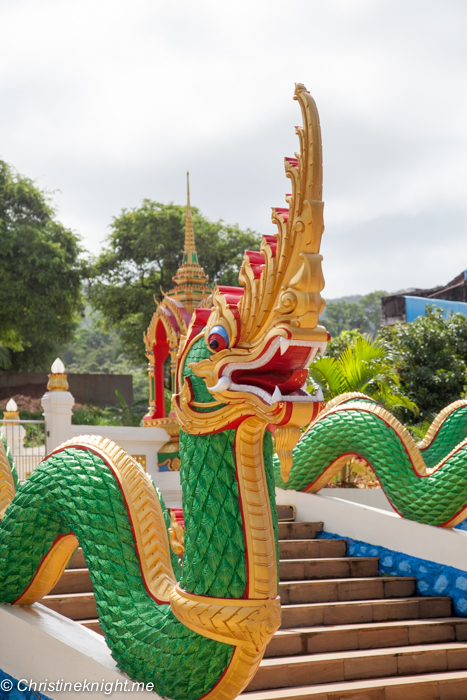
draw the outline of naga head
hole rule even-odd
[[[296,84],[294,99],[300,103],[304,126],[295,128],[300,142],[300,152],[285,160],[286,175],[291,181],[291,193],[285,197],[289,208],[273,208],[272,219],[278,230],[276,234],[263,236],[260,251],[246,251],[239,275],[240,287],[216,287],[209,301],[210,308],[198,308],[180,345],[177,367],[178,392],[174,398],[175,411],[184,431],[194,434],[207,434],[234,427],[247,418],[255,416],[271,427],[275,427],[276,447],[285,481],[292,465],[292,451],[300,435],[300,427],[308,424],[318,413],[321,404],[306,390],[308,367],[318,352],[325,350],[328,337],[326,329],[318,324],[318,318],[326,303],[320,294],[324,286],[319,250],[323,230],[322,171],[322,151],[319,118],[314,100],[302,84]]]

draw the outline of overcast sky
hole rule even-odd
[[[327,297],[446,283],[467,266],[467,6],[466,0],[237,0],[229,3],[211,0],[0,0],[0,157],[45,188],[53,190],[60,220],[81,234],[85,248],[97,254],[109,232],[109,223],[124,208],[137,207],[143,198],[185,204],[185,171],[190,169],[192,201],[206,216],[271,234],[270,206],[282,206],[289,187],[282,160],[298,149],[294,128],[301,120],[299,105],[292,100],[295,82],[303,82],[316,99],[321,119],[324,161],[325,232],[322,247]]]

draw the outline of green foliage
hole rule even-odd
[[[139,426],[142,418],[146,412],[148,403],[136,402],[128,405],[118,391],[120,403],[118,407],[113,406],[109,407],[87,406],[83,408],[76,408],[73,410],[72,421],[73,425],[108,426],[112,425],[119,426]]]
[[[82,269],[79,261],[80,249],[78,237],[55,219],[55,213],[45,192],[37,188],[32,181],[15,173],[4,161],[0,161],[0,265],[2,272],[0,282],[0,342],[2,349],[0,356],[4,367],[9,358],[11,370],[38,370],[48,369],[60,346],[71,338],[82,305],[80,292]]]
[[[98,314],[87,314],[77,328],[72,340],[64,349],[61,356],[69,373],[100,373],[104,374],[117,373],[128,373],[122,370],[129,364],[124,354],[119,334],[117,330],[106,331]]]
[[[146,369],[147,365],[145,357],[139,365],[128,359],[122,343],[120,334],[117,329],[106,330],[100,314],[88,310],[76,331],[73,339],[62,352],[61,356],[69,373],[129,374],[133,376],[133,390],[135,402],[148,402],[148,378]]]
[[[380,327],[382,315],[381,306],[381,298],[387,295],[387,292],[381,291],[375,291],[366,295],[356,302],[351,302],[344,299],[333,301],[329,301],[326,305],[322,318],[324,324],[332,336],[338,336],[342,331],[355,329],[363,333],[373,333]]]
[[[101,425],[105,426],[112,425],[122,425],[122,423],[118,416],[113,415],[109,413],[109,409],[106,407],[86,406],[83,408],[74,408],[72,416],[72,424],[77,425],[85,425],[96,426]]]
[[[354,344],[358,339],[362,337],[361,333],[357,330],[353,329],[354,330],[344,330],[337,336],[333,336],[327,345],[326,352],[326,357],[332,357],[338,359],[343,352],[350,346]]]
[[[403,392],[420,407],[420,417],[425,421],[449,404],[462,397],[467,381],[467,318],[461,314],[456,314],[446,317],[438,307],[427,308],[427,314],[408,324],[397,324],[391,327],[384,327],[379,334],[379,338],[391,354],[395,363]]]
[[[326,356],[316,359],[310,367],[309,376],[313,382],[322,388],[325,399],[329,400],[341,394],[349,392],[359,392],[364,393],[381,403],[391,411],[396,412],[403,408],[417,414],[417,406],[400,392],[400,380],[386,348],[378,341],[373,341],[367,336],[363,336],[354,332],[346,332],[343,337],[335,340],[332,350],[336,356]]]
[[[141,401],[134,402],[130,404],[127,404],[124,398],[119,390],[115,390],[120,406],[113,406],[108,408],[107,410],[109,414],[114,415],[120,419],[122,425],[135,426],[139,426],[147,410],[147,402]]]
[[[89,297],[94,308],[100,311],[108,329],[118,327],[122,343],[128,356],[139,363],[144,361],[143,335],[155,310],[154,295],[160,298],[160,287],[167,291],[173,286],[172,278],[181,263],[184,240],[185,207],[144,200],[141,207],[123,211],[120,216],[114,218],[107,248],[103,250],[90,271]],[[236,226],[227,225],[223,221],[211,222],[194,207],[192,210],[196,242],[200,263],[210,278],[210,282],[231,285],[238,285],[238,273],[245,249],[259,246],[260,235],[250,230],[242,231]]]
[[[8,349],[1,344],[0,345],[0,369],[7,369],[10,364],[10,353]]]
[[[172,409],[172,391],[166,388],[165,387],[164,392],[165,414],[168,415]]]
[[[424,438],[427,431],[430,426],[432,421],[428,420],[424,420],[419,423],[414,425],[408,425],[406,426],[408,430],[414,439],[415,441],[419,442]]]

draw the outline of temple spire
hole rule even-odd
[[[187,172],[187,203],[186,210],[185,233],[185,237],[184,254],[191,253],[195,253],[197,259],[193,260],[188,259],[187,262],[198,262],[197,257],[195,245],[193,222],[192,217],[190,200],[189,177],[189,172]],[[185,254],[184,256],[184,263],[185,261]]]
[[[182,264],[173,279],[177,286],[169,295],[181,301],[189,311],[191,313],[201,299],[198,295],[206,296],[208,277],[199,263],[195,244],[194,229],[191,208],[189,182],[189,174],[187,171],[187,200],[185,226],[185,238]]]

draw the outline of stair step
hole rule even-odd
[[[312,684],[329,683],[424,673],[460,670],[467,670],[467,643],[445,643],[400,647],[395,647],[367,650],[341,651],[337,653],[324,653],[280,659],[267,659],[262,661],[255,677],[249,685],[247,689],[256,690],[290,687]]]
[[[315,539],[317,533],[321,532],[323,528],[323,522],[287,522],[283,523],[279,523],[278,527],[280,540],[301,539]]]
[[[79,620],[79,624],[100,634],[103,635],[103,633],[98,619],[94,619],[85,620]]]
[[[295,517],[296,510],[294,505],[284,505],[276,504],[277,516],[279,522],[290,521],[294,521]]]
[[[342,625],[356,623],[365,623],[427,618],[442,618],[449,617],[452,612],[452,603],[450,597],[411,597],[407,598],[337,601],[330,603],[313,603],[293,605],[283,605],[282,610],[282,628],[299,628],[311,626]]]
[[[374,623],[308,627],[293,630],[281,629],[274,635],[265,652],[265,657],[272,657],[354,650],[373,649],[378,648],[452,642],[467,642],[467,618],[447,618],[427,620],[406,620]]]
[[[310,581],[293,581],[281,582],[278,587],[282,605],[297,603],[312,603],[338,601],[362,600],[382,598],[407,597],[414,594],[416,579],[412,577],[363,577],[350,579],[333,579]]]
[[[279,540],[279,555],[281,560],[308,558],[335,557],[342,557],[346,555],[346,540],[312,539],[302,539],[298,540]]]
[[[94,593],[68,593],[70,594],[49,595],[42,599],[41,603],[48,608],[73,620],[80,620],[97,618],[97,611]]]
[[[74,568],[72,569],[66,569],[57,583],[51,592],[51,595],[65,593],[79,593],[83,592],[92,593],[93,589],[88,568]]]
[[[377,577],[379,574],[379,557],[343,557],[337,558],[292,559],[280,560],[280,581],[314,580],[312,579],[337,579],[348,578]]]
[[[452,671],[451,672],[424,674],[417,676],[405,676],[324,684],[272,690],[265,690],[243,693],[240,697],[244,700],[394,700],[467,700],[467,671]]]
[[[87,566],[84,556],[82,548],[81,547],[76,549],[67,566],[67,569],[82,568],[86,568]]]

